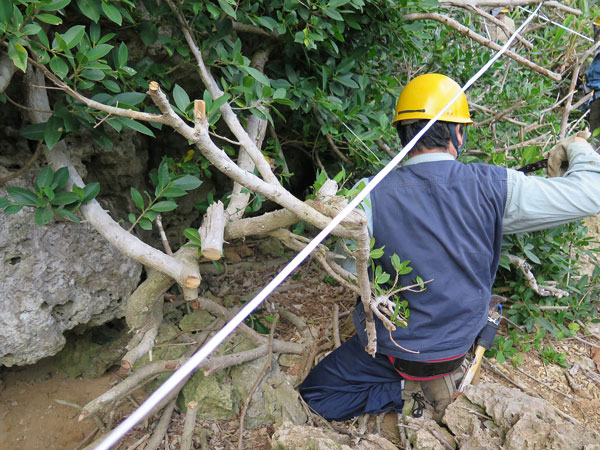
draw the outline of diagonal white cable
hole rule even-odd
[[[217,333],[183,365],[176,371],[141,405],[124,421],[117,427],[97,446],[94,450],[107,450],[147,415],[166,396],[186,377],[192,373],[235,329],[256,308],[271,294],[274,289],[290,275],[329,234],[375,188],[379,182],[395,168],[423,135],[470,86],[486,72],[489,68],[506,50],[535,15],[531,14],[513,34],[502,47],[461,89],[436,116],[431,119],[424,127],[363,189],[312,241],[289,262],[275,278],[270,282],[250,301]],[[539,4],[535,12],[537,12],[543,3]]]
[[[589,41],[593,42],[595,41],[591,38],[579,32],[554,21],[550,19],[542,13],[539,13],[538,16],[543,20],[557,26],[581,37]],[[518,8],[531,14],[532,12],[526,8],[525,8],[521,6],[517,6]]]

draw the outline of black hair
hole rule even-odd
[[[417,142],[411,152],[418,153],[425,150],[439,148],[444,149],[448,149],[451,139],[451,134],[449,126],[454,126],[456,123],[437,121],[432,126]],[[402,121],[398,122],[396,126],[402,145],[406,146],[430,120],[422,119],[404,125]],[[463,132],[463,125],[461,124],[460,132]]]

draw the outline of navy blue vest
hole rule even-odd
[[[378,353],[415,361],[444,359],[460,355],[468,350],[486,323],[492,286],[499,263],[502,237],[502,221],[507,195],[507,176],[505,168],[482,164],[465,164],[455,161],[445,160],[404,166],[389,174],[371,193],[373,216],[373,234],[376,249],[384,245],[384,256],[376,261],[394,280],[395,272],[388,258],[395,253],[403,260],[410,260],[413,271],[399,278],[403,286],[413,284],[416,276],[432,281],[426,284],[426,290],[420,293],[404,291],[399,294],[408,301],[410,316],[407,329],[398,327],[393,333],[393,340],[403,347],[420,353],[410,353],[402,350],[390,340],[389,333],[377,318]],[[366,346],[365,313],[360,301],[354,312],[354,324],[362,344]]]

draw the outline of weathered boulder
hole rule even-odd
[[[197,416],[202,419],[228,419],[240,413],[249,393],[262,371],[268,359],[264,357],[235,366],[228,371],[219,371],[206,377],[201,369],[193,375],[183,389],[178,401],[178,406],[183,410],[189,402],[197,401]],[[299,400],[299,395],[293,386],[293,379],[281,371],[274,357],[272,366],[254,394],[247,410],[244,423],[247,429],[252,429],[265,424],[281,425],[285,420],[298,424],[304,424],[307,419]],[[245,338],[235,336],[228,339],[215,353],[220,355],[249,350],[254,347]]]
[[[380,436],[373,434],[366,435],[358,438],[317,427],[295,425],[289,422],[285,422],[276,431],[272,437],[271,445],[271,449],[276,450],[304,450],[308,449],[315,450],[397,450],[396,446],[386,439]]]
[[[141,265],[123,255],[105,241],[103,237],[89,226],[63,221],[56,221],[40,229],[34,222],[32,210],[24,210],[13,216],[0,215],[0,278],[2,282],[0,289],[0,365],[9,366],[31,364],[42,358],[56,354],[65,344],[64,332],[80,325],[92,326],[102,324],[122,315],[124,303],[138,283],[141,272]]]
[[[31,364],[44,357],[56,354],[65,344],[64,332],[79,326],[96,326],[122,316],[124,303],[139,282],[142,265],[124,256],[87,224],[80,225],[64,220],[55,220],[40,229],[34,222],[34,211],[29,207],[14,215],[0,214],[0,275],[2,282],[0,289],[0,364],[5,366]],[[110,210],[116,203],[124,207],[128,200],[124,194],[132,184],[138,186],[144,181],[148,155],[139,155],[139,139],[133,134],[123,133],[114,138],[117,144],[109,151],[94,146],[91,140],[79,136],[71,137],[67,144],[72,151],[73,162],[83,175],[88,175],[87,182],[99,180],[103,194],[111,194]],[[6,138],[0,140],[0,148],[5,149],[0,156],[0,178],[20,168],[28,158],[29,151],[22,138],[14,143]],[[35,166],[26,173],[6,184],[31,189],[40,168]],[[0,197],[6,197],[5,185],[0,190]],[[126,216],[123,208],[115,219]],[[86,167],[81,161],[94,162]],[[116,189],[121,195],[112,195]]]
[[[518,390],[507,388],[491,382],[475,386],[468,386],[463,395],[448,407],[443,420],[455,436],[461,449],[479,449],[500,448],[508,450],[563,449],[585,449],[600,448],[600,432],[589,431],[562,418],[547,401],[527,395]]]

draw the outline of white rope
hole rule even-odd
[[[176,371],[141,405],[124,421],[117,427],[97,446],[94,450],[107,450],[155,408],[157,404],[173,390],[180,382],[194,371],[246,318],[254,309],[258,307],[287,276],[301,264],[309,255],[348,214],[359,205],[370,192],[394,169],[425,133],[474,82],[483,75],[496,60],[504,53],[524,27],[530,22],[535,15],[531,14],[513,34],[504,45],[461,89],[448,104],[431,119],[419,132],[363,189],[311,242],[291,260],[273,280],[269,283],[250,301],[217,333],[183,365]],[[536,11],[542,6],[541,2]]]
[[[595,41],[591,38],[570,28],[563,25],[552,20],[547,17],[542,13],[538,13],[538,16],[543,20],[557,26],[581,37],[589,41],[593,42]],[[531,14],[532,12],[526,8],[525,8],[521,6],[517,6],[518,8],[527,12]]]

